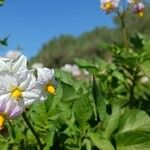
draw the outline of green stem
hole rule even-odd
[[[124,40],[124,45],[125,43],[126,48],[128,48],[128,38],[125,26],[124,19],[122,21],[122,32]]]
[[[124,43],[125,47],[128,48],[128,38],[126,29],[125,24],[125,19],[124,21],[125,17],[125,12],[121,13],[123,14],[118,13],[118,16],[120,20],[122,32]]]
[[[136,83],[137,75],[137,68],[136,71],[134,73],[132,81],[132,84],[130,88],[130,92],[129,95],[130,93],[129,98],[129,107],[132,108],[135,106],[134,92],[135,87]]]
[[[42,144],[40,139],[37,133],[29,121],[24,111],[22,114],[22,116],[25,122],[32,132],[35,138],[36,139],[39,146],[40,150],[43,150],[43,144]]]

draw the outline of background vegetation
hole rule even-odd
[[[122,39],[122,35],[120,32],[120,26],[119,22],[115,16],[114,18],[114,22],[116,26],[115,28],[102,27],[98,27],[94,29],[93,30],[82,34],[78,37],[76,37],[69,35],[62,35],[59,37],[49,41],[43,45],[43,46],[39,52],[36,56],[31,58],[31,63],[39,62],[44,64],[44,66],[51,67],[58,67],[63,65],[67,63],[73,63],[73,62],[76,57],[79,58],[84,58],[96,56],[99,56],[108,60],[111,58],[111,54],[106,49],[102,48],[102,44],[106,43],[110,44],[114,42],[115,43],[121,44],[123,43]],[[145,14],[146,14],[143,18],[139,18],[138,16],[131,14],[133,13],[128,13],[126,16],[126,23],[129,36],[133,35],[138,32],[139,33],[141,33],[147,37],[150,35],[150,16],[149,14],[150,10],[150,6],[146,6]]]

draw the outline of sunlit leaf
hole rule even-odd
[[[101,133],[89,133],[89,136],[94,146],[96,146],[98,149],[103,150],[114,150],[114,148],[109,140],[104,137]]]

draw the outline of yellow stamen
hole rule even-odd
[[[141,17],[145,16],[144,15],[144,12],[142,11],[141,11],[137,14]]]
[[[104,4],[104,8],[109,11],[110,10],[114,7],[113,6],[111,2],[108,2]]]
[[[0,129],[4,128],[3,127],[4,122],[5,120],[4,115],[1,115],[0,113]]]
[[[56,90],[52,85],[47,85],[46,87],[46,91],[52,94],[55,94]]]
[[[12,97],[16,99],[17,100],[18,100],[22,97],[22,93],[21,90],[17,89],[16,89],[12,91]]]

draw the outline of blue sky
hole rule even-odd
[[[9,46],[5,47],[0,47],[0,53],[1,55],[5,53],[9,50],[13,50],[17,48],[17,47],[21,47],[24,54],[29,57],[36,55],[44,43],[45,43],[49,40],[62,34],[71,34],[77,36],[86,31],[92,30],[95,26],[113,26],[111,15],[107,15],[99,9],[99,0],[7,0],[4,6],[0,8],[0,38],[7,36],[9,36],[8,42]]]

